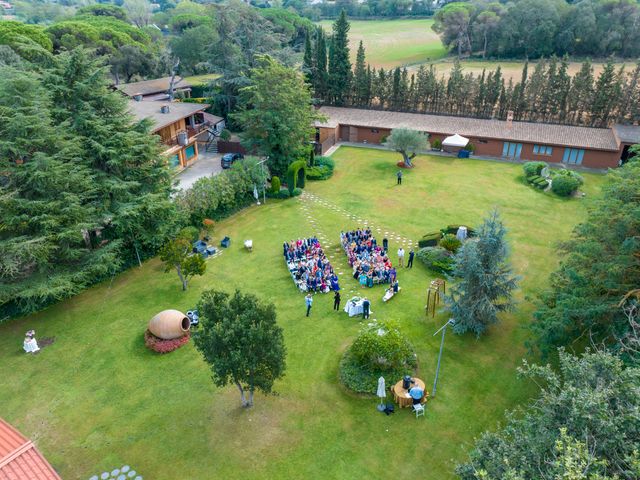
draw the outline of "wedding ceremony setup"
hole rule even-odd
[[[340,237],[341,244],[348,258],[349,264],[353,270],[353,276],[359,283],[363,287],[372,287],[377,284],[384,283],[394,283],[397,275],[396,270],[393,266],[387,254],[386,249],[378,245],[376,239],[373,235],[371,229],[367,228],[344,232],[341,232]]]
[[[332,290],[336,292],[340,290],[338,278],[321,245],[318,239],[314,237],[299,239],[283,243],[283,254],[290,273],[296,285],[300,291],[307,292],[317,292],[326,293]]]

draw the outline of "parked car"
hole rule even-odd
[[[227,153],[222,156],[221,161],[221,167],[224,169],[230,168],[232,164],[236,161],[244,158],[244,155],[240,153]]]

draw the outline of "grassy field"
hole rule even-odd
[[[350,20],[351,26],[349,36],[352,59],[354,62],[359,43],[362,39],[365,48],[367,61],[374,66],[388,68],[403,65],[433,61],[445,57],[447,53],[438,36],[431,28],[434,20],[428,19],[411,19],[407,20]],[[320,24],[328,31],[331,31],[331,21],[324,21]]]
[[[438,35],[430,28],[434,21],[430,19],[395,19],[393,20],[350,20],[351,27],[349,36],[352,61],[354,61],[359,43],[362,39],[366,52],[366,61],[377,68],[394,68],[398,66],[407,66],[410,71],[416,71],[421,64],[434,64],[438,72],[447,77],[453,65],[454,58],[448,54]],[[521,77],[523,61],[484,61],[475,59],[462,61],[465,71],[480,74],[483,69],[494,70],[500,64],[504,78],[518,81]],[[580,69],[581,61],[570,62],[569,72],[572,76]],[[594,62],[594,74],[599,74],[603,67],[603,62]],[[327,20],[319,23],[330,33],[332,21]],[[529,73],[533,71],[535,62],[531,62]],[[633,68],[633,61],[628,65]]]
[[[197,75],[185,77],[185,81],[194,85],[204,85],[208,84],[211,80],[215,80],[221,76],[221,74],[211,73],[207,74]]]
[[[158,260],[150,261],[43,312],[0,325],[0,414],[34,440],[65,479],[84,478],[126,463],[151,480],[250,477],[254,479],[314,478],[331,479],[421,477],[432,479],[452,479],[454,463],[462,459],[476,436],[502,419],[504,410],[526,400],[534,391],[533,386],[515,378],[533,305],[526,299],[539,291],[558,262],[553,245],[569,236],[572,226],[586,215],[582,200],[564,200],[522,184],[520,166],[506,163],[424,156],[415,159],[416,169],[406,172],[402,187],[395,186],[397,154],[380,150],[342,147],[335,153],[336,173],[330,181],[309,184],[306,196],[250,208],[219,224],[214,237],[231,236],[231,247],[209,262],[205,276],[193,280],[189,291],[182,293],[176,274],[165,274]],[[499,207],[509,231],[515,269],[523,276],[517,312],[508,315],[482,339],[448,334],[437,398],[427,404],[426,418],[415,419],[407,409],[388,417],[375,411],[376,399],[352,395],[338,383],[338,360],[358,330],[358,320],[332,311],[332,295],[317,296],[311,317],[305,319],[303,295],[296,290],[281,257],[281,241],[316,234],[326,237],[333,264],[340,272],[344,299],[360,291],[339,248],[339,232],[359,225],[365,220],[389,236],[392,253],[400,244],[451,223],[476,224],[494,206]],[[218,388],[213,385],[206,366],[191,344],[165,356],[154,355],[144,347],[142,335],[151,316],[165,308],[192,309],[204,289],[240,287],[275,303],[288,350],[286,378],[276,383],[277,396],[257,395],[254,409],[241,410],[236,387]],[[387,304],[382,304],[383,286],[366,291],[372,302],[372,318],[397,320],[417,349],[419,364],[417,374],[431,389],[440,339],[432,335],[448,316],[442,312],[434,319],[424,317],[425,289],[433,276],[419,263],[411,270],[399,270],[402,293]],[[20,351],[25,330],[33,328],[39,337],[55,337],[55,343],[32,357]],[[586,196],[595,195],[605,177],[586,173]],[[253,238],[254,252],[243,251],[242,240]],[[348,210],[356,221],[330,206]]]

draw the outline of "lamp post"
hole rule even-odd
[[[439,330],[435,332],[433,336],[437,335],[442,330],[442,335],[439,353],[438,358],[436,371],[432,393],[431,397],[435,399],[440,366],[441,362],[441,358],[443,350],[445,335],[448,326],[452,326],[455,324],[455,320],[451,317]]]

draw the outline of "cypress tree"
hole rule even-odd
[[[316,32],[315,64],[315,77],[313,86],[317,97],[323,100],[327,100],[328,96],[328,90],[329,78],[327,68],[327,53],[326,38],[323,30],[319,27]]]
[[[316,75],[314,71],[314,57],[312,48],[311,37],[310,39],[311,34],[308,30],[305,35],[305,43],[303,59],[302,69],[306,83],[313,86],[316,80]]]
[[[598,126],[606,126],[614,113],[615,106],[619,103],[622,90],[621,85],[621,72],[616,72],[615,67],[612,61],[608,61],[599,76],[596,82],[591,111],[592,124]]]
[[[571,116],[570,118],[573,123],[583,124],[583,114],[588,111],[592,102],[593,92],[593,70],[590,60],[583,61],[580,71],[573,78],[570,89],[568,108]]]
[[[365,61],[365,51],[361,40],[359,46],[357,53],[354,76],[354,89],[352,97],[353,97],[352,101],[355,106],[366,106],[368,103],[368,86],[367,71]]]
[[[333,33],[329,50],[329,91],[331,99],[334,104],[339,106],[344,105],[348,102],[348,97],[351,90],[352,73],[349,55],[348,38],[348,34],[350,27],[344,8],[340,14],[339,18],[333,23]]]
[[[478,238],[466,241],[455,256],[454,276],[461,278],[460,282],[451,289],[451,296],[445,296],[445,301],[455,321],[454,331],[459,334],[471,331],[479,337],[492,324],[498,322],[497,314],[513,309],[512,293],[517,286],[517,279],[513,274],[508,261],[508,248],[505,237],[507,231],[499,217],[498,212],[494,210],[478,229]]]

